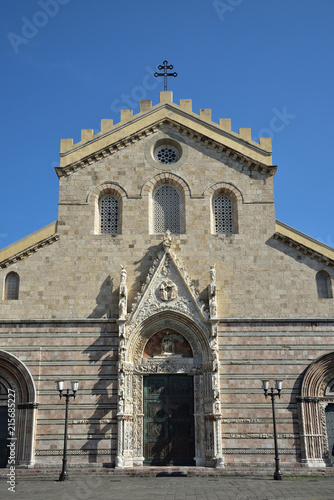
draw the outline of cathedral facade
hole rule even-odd
[[[15,395],[16,465],[23,467],[59,467],[63,451],[64,407],[55,383],[61,379],[67,389],[74,380],[80,385],[69,406],[68,463],[80,467],[193,466],[224,468],[272,467],[274,448],[271,405],[262,390],[262,380],[282,380],[282,395],[276,402],[277,433],[282,468],[308,467],[327,468],[334,464],[334,250],[275,219],[273,180],[277,167],[272,165],[271,139],[251,140],[251,129],[241,128],[238,133],[232,132],[230,119],[211,121],[211,110],[203,109],[193,113],[191,99],[173,103],[172,92],[162,91],[159,104],[141,100],[140,113],[122,109],[120,123],[102,119],[100,133],[82,129],[81,141],[73,145],[73,139],[62,139],[59,168],[59,212],[57,221],[0,251],[0,279],[3,287],[0,299],[0,466],[7,467],[9,394]]]

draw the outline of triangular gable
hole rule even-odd
[[[210,149],[234,158],[252,169],[268,174],[274,175],[276,167],[272,165],[272,151],[270,138],[260,138],[258,143],[251,140],[251,130],[247,128],[240,128],[238,133],[231,131],[230,119],[220,119],[218,124],[211,121],[211,109],[201,109],[197,115],[191,111],[191,100],[181,100],[179,105],[172,102],[172,92],[161,92],[160,103],[152,107],[151,101],[141,101],[141,111],[133,117],[132,110],[121,110],[121,123],[113,125],[113,120],[101,120],[101,132],[94,135],[92,129],[83,129],[80,143],[73,144],[73,139],[61,139],[60,166],[55,168],[58,176],[68,175],[116,152],[160,130],[162,126],[167,126],[203,144]]]
[[[182,314],[194,321],[201,324],[203,330],[209,332],[207,325],[209,318],[209,313],[206,308],[204,303],[200,300],[198,294],[191,281],[185,269],[176,257],[170,250],[171,240],[170,233],[167,231],[163,241],[164,251],[160,252],[157,258],[147,274],[146,280],[132,307],[132,310],[128,318],[128,322],[131,326],[131,330],[135,330],[145,319],[155,314],[166,311],[174,311]]]

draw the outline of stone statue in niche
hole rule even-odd
[[[216,318],[217,314],[217,308],[216,287],[216,275],[215,266],[211,264],[210,269],[210,274],[209,295],[209,299],[210,317],[211,319]]]
[[[175,343],[172,336],[169,331],[167,331],[165,336],[163,337],[161,345],[161,354],[175,354]]]
[[[167,230],[165,234],[164,233],[163,242],[163,247],[166,254],[170,253],[171,243],[172,245],[172,239],[170,230]]]
[[[167,279],[162,282],[159,287],[158,293],[159,297],[162,301],[167,302],[175,300],[177,298],[177,294],[178,290],[176,284],[174,283],[169,279]]]
[[[125,267],[121,265],[121,277],[120,281],[119,298],[119,318],[121,319],[125,319],[127,312],[127,288],[126,284],[127,272]]]

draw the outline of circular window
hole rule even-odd
[[[177,169],[184,164],[188,157],[188,145],[184,142],[179,142],[179,136],[174,133],[173,137],[168,136],[164,133],[157,133],[146,142],[144,153],[145,154],[145,158],[153,167],[164,171],[168,170],[169,171]],[[170,131],[168,135],[172,135]]]
[[[156,149],[154,153],[154,156],[157,161],[163,164],[171,164],[175,163],[179,160],[180,156],[180,154],[177,148],[170,145],[164,144],[163,144],[156,148]]]

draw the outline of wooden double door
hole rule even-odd
[[[194,400],[193,377],[186,375],[150,375],[144,377],[144,447],[145,465],[195,465],[194,412]]]

